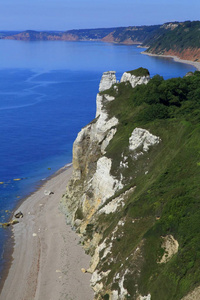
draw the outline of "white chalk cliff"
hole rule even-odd
[[[119,221],[117,227],[110,233],[109,237],[104,237],[101,230],[93,230],[90,236],[90,228],[95,228],[95,221],[97,217],[107,215],[112,215],[125,205],[126,199],[135,191],[135,186],[126,188],[124,173],[129,167],[130,160],[132,161],[137,153],[142,154],[148,153],[150,147],[154,146],[161,142],[158,136],[153,135],[147,130],[140,128],[134,128],[128,142],[127,155],[121,154],[121,160],[117,169],[119,174],[117,176],[112,173],[113,162],[111,158],[107,156],[106,150],[117,133],[119,121],[116,117],[110,117],[105,107],[107,103],[115,101],[115,97],[106,92],[114,85],[114,91],[118,91],[116,76],[114,70],[103,74],[100,84],[96,100],[97,106],[95,119],[80,131],[73,145],[73,175],[67,187],[67,192],[63,197],[61,203],[61,208],[65,211],[67,222],[71,224],[81,236],[85,250],[89,252],[92,257],[91,265],[88,271],[92,273],[91,285],[94,290],[94,299],[102,299],[102,293],[109,295],[110,299],[127,299],[128,295],[128,291],[125,287],[125,279],[129,271],[128,269],[119,271],[112,280],[119,286],[118,290],[110,288],[105,291],[104,282],[112,270],[103,271],[99,270],[102,260],[106,261],[108,265],[114,262],[111,256],[113,245],[119,237],[118,230],[122,230],[125,223],[123,220]],[[121,82],[129,81],[133,87],[139,84],[147,83],[150,78],[136,78],[125,72],[122,77]],[[135,252],[132,259],[138,260],[141,254],[140,248]],[[141,296],[141,299],[150,299],[149,294],[146,298]]]
[[[133,88],[138,85],[143,84],[147,84],[149,82],[150,78],[150,76],[149,75],[143,76],[136,76],[132,74],[129,72],[125,72],[122,76],[121,80],[119,81],[122,82],[129,82],[131,84],[132,88]]]
[[[102,78],[100,82],[99,88],[99,92],[101,92],[110,89],[108,88],[112,88],[110,87],[117,82],[116,79],[116,74],[115,76],[116,72],[114,71],[107,71],[109,72],[104,72],[102,76]]]
[[[98,208],[103,204],[105,200],[113,195],[117,189],[121,187],[120,183],[110,173],[112,163],[110,159],[104,156],[105,152],[105,149],[115,134],[117,129],[116,128],[118,121],[116,117],[109,118],[107,113],[103,106],[103,102],[112,101],[115,99],[106,94],[97,94],[96,104],[97,103],[96,117],[95,120],[82,129],[79,133],[73,145],[73,175],[67,190],[67,194],[70,200],[70,201],[66,203],[69,212],[68,219],[73,225],[78,217],[76,213],[77,208],[85,218],[91,218]],[[100,92],[110,88],[114,84],[116,83],[116,79],[115,72],[111,71],[112,72],[105,72],[102,77],[99,88]],[[78,193],[80,197],[76,197]]]

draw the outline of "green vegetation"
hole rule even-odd
[[[140,77],[145,76],[149,76],[150,74],[148,70],[148,69],[140,67],[140,68],[130,71],[128,71],[126,72],[132,74],[130,75],[139,76],[137,77],[142,76]]]
[[[116,28],[113,32],[113,36],[116,41],[120,43],[122,43],[129,39],[133,41],[135,43],[144,43],[147,38],[153,38],[156,33],[160,28],[160,25],[155,25],[151,26],[131,26],[123,28],[124,27],[118,28]]]
[[[80,40],[98,40],[103,38],[114,30],[116,28],[102,28],[98,29],[86,29],[74,30],[70,30],[65,33],[70,34],[78,36]]]
[[[162,26],[156,34],[153,39],[150,38],[146,40],[146,44],[151,47],[148,50],[149,53],[153,50],[154,53],[171,50],[181,51],[185,49],[196,49],[200,48],[200,21],[185,21],[187,22],[179,23],[171,23],[178,25],[175,27],[166,27],[166,25],[164,31]]]
[[[200,97],[200,90],[199,86],[200,78],[200,72],[196,70],[193,76],[186,76],[183,78],[173,78],[165,81],[161,76],[157,75],[153,77],[147,85],[139,85],[132,89],[130,85],[120,84],[118,86],[119,91],[116,98],[117,106],[111,102],[107,104],[107,109],[110,113],[110,115],[118,117],[121,123],[126,122],[128,126],[128,120],[134,119],[138,124],[156,120],[157,119],[161,119],[181,117],[196,123],[199,121]],[[141,76],[140,72],[148,74],[148,70],[146,69],[140,68],[129,73],[139,76]],[[111,89],[109,93],[116,96],[116,91]]]
[[[100,226],[94,230],[103,233],[104,237],[111,239],[113,244],[112,252],[100,262],[101,270],[105,272],[111,270],[107,278],[103,279],[104,286],[111,290],[119,288],[117,279],[113,280],[117,273],[122,274],[129,270],[124,279],[124,287],[129,291],[130,299],[134,299],[137,289],[142,296],[151,293],[151,300],[179,300],[190,291],[200,284],[200,229],[199,225],[200,215],[200,196],[199,192],[200,172],[200,72],[196,72],[191,76],[166,80],[156,74],[147,85],[140,85],[133,89],[125,83],[118,84],[118,93],[114,87],[104,93],[116,96],[116,100],[105,104],[110,117],[115,116],[119,119],[118,131],[107,148],[107,156],[113,159],[112,174],[120,178],[122,173],[125,189],[136,186],[136,190],[126,198],[124,207],[117,210],[115,214],[100,216],[97,222]],[[128,160],[129,168],[122,169],[119,164],[123,155],[128,157],[130,153],[128,149],[128,140],[135,127],[141,127],[162,138],[160,144],[152,147],[149,151],[135,160],[131,158]],[[165,251],[161,248],[162,236],[172,235],[179,242],[179,251],[166,263],[158,264]],[[123,220],[124,226],[118,226],[119,220]],[[87,228],[91,238],[91,228]],[[109,299],[106,293],[103,299]]]
[[[177,22],[165,23],[164,25],[144,26],[133,26],[122,28],[116,28],[112,33],[115,41],[121,43],[130,40],[134,43],[139,43],[150,48],[146,51],[161,54],[165,51],[171,50],[175,50],[180,52],[186,49],[200,49],[200,21],[187,21],[185,22]]]

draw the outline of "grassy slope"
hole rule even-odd
[[[188,48],[193,49],[200,48],[200,21],[196,21],[190,22],[191,21],[187,21],[183,23],[178,23],[178,26],[172,30],[170,29],[164,30],[160,28],[157,33],[160,33],[155,35],[153,39],[147,39],[146,44],[151,47],[148,50],[148,52],[154,51],[152,52],[154,53],[166,50],[167,51],[171,50],[175,50],[180,52]]]
[[[131,39],[134,42],[143,43],[147,38],[150,39],[155,35],[158,30],[160,30],[160,25],[154,25],[152,26],[131,26],[123,28],[116,28],[113,32],[113,37],[116,42],[122,43],[126,41],[127,39]]]
[[[113,89],[108,92],[116,96],[116,100],[108,104],[107,108],[111,116],[115,115],[120,121],[117,133],[107,149],[107,156],[112,158],[113,162],[112,174],[119,176],[119,164],[122,152],[127,153],[128,139],[135,127],[145,128],[162,139],[161,143],[157,146],[152,147],[148,153],[140,157],[137,161],[129,160],[129,168],[124,171],[123,176],[126,176],[126,189],[132,186],[136,186],[136,190],[127,200],[123,209],[117,211],[115,215],[101,216],[99,220],[100,228],[94,229],[104,231],[104,236],[110,237],[119,220],[123,219],[125,223],[124,227],[117,230],[112,251],[113,262],[109,263],[105,259],[101,262],[102,270],[112,270],[103,285],[116,290],[117,284],[112,282],[114,275],[121,270],[131,270],[125,277],[125,285],[131,295],[129,299],[135,299],[136,288],[135,284],[138,284],[138,290],[143,295],[152,294],[152,300],[179,300],[192,289],[200,283],[200,229],[199,225],[200,215],[200,196],[199,192],[200,172],[200,132],[199,117],[200,113],[199,104],[200,96],[195,102],[187,90],[187,99],[179,105],[166,105],[170,112],[168,117],[161,118],[159,114],[149,121],[143,112],[147,106],[146,99],[139,104],[134,102],[136,98],[135,91],[129,85],[118,84],[119,91],[117,97]],[[157,264],[158,259],[164,254],[161,245],[161,236],[172,234],[179,243],[179,251],[167,264]],[[193,91],[198,90],[199,73],[192,77],[177,80],[181,83],[185,82]],[[137,246],[141,246],[143,255],[136,260],[131,257]],[[153,90],[150,83],[137,89],[141,90]],[[157,216],[161,216],[159,220],[155,220]],[[140,275],[136,272],[141,269]],[[161,84],[167,84],[164,80]],[[149,104],[148,109],[153,105]],[[167,81],[171,86],[171,81]]]

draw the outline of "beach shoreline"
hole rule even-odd
[[[6,240],[5,250],[3,256],[6,262],[4,265],[3,270],[1,275],[0,286],[0,295],[3,288],[4,283],[8,275],[9,270],[12,264],[13,258],[14,245],[15,245],[14,239],[13,230],[12,226],[9,227],[4,230],[9,230],[9,237],[7,241]],[[21,198],[19,202],[18,202],[11,215],[7,222],[9,222],[14,219],[14,215],[19,211],[22,204],[30,197],[41,188],[43,187],[46,182],[59,174],[68,168],[72,167],[72,163],[69,163],[62,167],[56,171],[56,172],[49,176],[43,179],[36,183],[35,188],[35,190],[23,198]]]
[[[174,60],[176,62],[182,63],[194,66],[197,70],[198,71],[200,71],[200,62],[195,62],[193,61],[180,59],[180,58],[176,56],[166,55],[162,55],[154,54],[143,51],[143,52],[140,53],[146,55],[151,56],[163,58],[168,58]]]
[[[59,203],[72,173],[72,166],[67,165],[59,170],[49,178],[33,193],[21,202],[16,211],[22,211],[24,217],[19,220],[19,224],[14,225],[12,229],[14,242],[12,258],[2,290],[0,294],[0,300],[9,300],[13,299],[18,300],[64,300],[64,299],[89,300],[93,300],[93,292],[89,285],[91,274],[85,274],[81,272],[81,268],[89,268],[90,257],[86,255],[84,251],[80,245],[78,236],[65,221],[65,217],[63,213],[59,211]],[[54,192],[49,195],[44,191],[49,191]]]

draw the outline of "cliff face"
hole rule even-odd
[[[66,202],[67,210],[69,213],[67,217],[69,222],[76,225],[80,225],[80,232],[83,233],[91,219],[98,209],[104,205],[107,200],[124,187],[122,175],[120,173],[120,179],[115,176],[111,175],[112,159],[106,156],[106,149],[110,142],[113,138],[117,131],[118,119],[114,116],[110,118],[105,107],[109,102],[115,101],[115,97],[103,92],[112,88],[118,93],[118,85],[114,71],[110,71],[103,74],[99,87],[99,92],[96,98],[96,116],[94,120],[80,131],[73,145],[73,175],[65,196],[67,198]],[[139,129],[135,129],[132,134],[129,141],[130,145],[129,147],[131,151],[135,151],[144,144],[144,151],[148,150],[147,144],[150,145],[158,142],[153,140],[153,136],[145,130]],[[149,75],[136,77],[125,72],[122,77],[121,81],[134,87],[139,84],[147,84],[150,79]],[[143,154],[142,152],[138,153],[135,152],[135,156]],[[126,166],[126,162],[121,162],[122,165]],[[134,145],[134,139],[136,142],[135,147]]]
[[[116,79],[115,72],[105,72],[102,77],[97,96],[97,107],[95,119],[80,131],[74,143],[73,150],[73,175],[61,202],[62,209],[65,213],[67,221],[81,237],[81,242],[85,250],[91,257],[91,264],[87,271],[92,273],[91,285],[94,291],[94,299],[115,300],[121,299],[144,300],[163,300],[198,299],[200,273],[199,269],[200,257],[199,250],[200,240],[199,227],[200,209],[199,187],[200,175],[199,168],[200,138],[199,115],[200,115],[199,94],[200,73],[196,72],[183,78],[165,80],[158,75],[150,79],[148,70],[141,68],[133,71],[125,72],[119,84]]]
[[[200,46],[199,42],[200,38],[200,21],[189,22],[191,21],[187,21],[183,22],[168,23],[161,26],[160,30],[160,34],[158,34],[152,39],[147,39],[145,42],[148,47],[147,52],[159,55],[167,55],[176,56],[181,59],[193,61],[200,61]]]
[[[160,29],[160,25],[156,25],[152,26],[132,26],[121,28],[116,28],[111,32],[109,34],[102,38],[102,41],[107,42],[112,42],[117,43],[130,45],[137,44],[142,44],[147,40],[145,39],[150,39],[154,37]]]
[[[115,182],[117,187],[117,182],[109,173],[111,165],[111,161],[103,155],[106,147],[109,143],[116,131],[116,125],[118,124],[118,120],[114,117],[109,119],[107,114],[103,107],[103,101],[113,101],[115,98],[108,95],[103,95],[97,94],[97,106],[96,119],[84,128],[82,129],[74,143],[73,150],[73,164],[74,172],[69,186],[67,196],[71,200],[67,201],[68,211],[71,212],[68,218],[72,224],[79,223],[83,218],[85,221],[81,226],[83,232],[87,224],[92,216],[103,202],[104,202],[107,196],[112,196],[114,192],[113,188],[112,188]],[[99,89],[102,91],[111,87],[116,81],[115,72],[106,72],[102,77]]]
[[[123,219],[116,219],[117,223],[108,236],[104,237],[105,223],[99,223],[99,219],[104,218],[105,215],[112,218],[115,212],[120,210],[125,204],[125,200],[135,191],[135,186],[131,187],[127,185],[127,179],[123,174],[129,166],[129,160],[136,161],[141,156],[146,155],[151,147],[155,147],[161,142],[160,138],[152,134],[147,130],[140,128],[134,128],[131,135],[128,140],[127,155],[120,151],[121,159],[119,163],[119,173],[117,176],[112,174],[112,159],[106,155],[106,149],[117,132],[117,127],[119,122],[116,117],[110,117],[105,107],[109,103],[115,101],[115,97],[108,94],[111,87],[118,94],[118,85],[114,71],[103,74],[99,87],[100,92],[97,96],[97,103],[96,118],[89,124],[80,131],[73,145],[73,176],[67,188],[67,191],[62,200],[62,209],[65,211],[68,223],[72,225],[82,237],[82,242],[86,251],[92,256],[91,265],[87,271],[93,273],[91,283],[95,293],[95,299],[102,299],[103,295],[107,293],[111,299],[126,299],[128,292],[123,286],[126,274],[130,271],[121,267],[121,271],[117,270],[112,276],[111,284],[105,285],[105,280],[111,272],[111,268],[105,271],[102,270],[107,263],[109,265],[117,262],[111,257],[112,250],[117,238],[118,232],[121,231],[125,223]],[[147,84],[150,79],[149,75],[145,76],[136,76],[124,73],[121,80],[125,85],[130,85],[134,87],[139,84]],[[135,261],[140,260],[140,251],[138,247],[133,254],[132,259]],[[119,287],[113,291],[111,287],[115,282]],[[138,295],[140,299],[151,299],[143,297]],[[139,246],[142,247],[142,241]]]
[[[165,50],[157,51],[156,49],[155,53],[161,54],[162,55],[175,56],[181,59],[190,61],[199,62],[200,62],[200,49],[198,48],[188,48],[183,50],[176,49],[178,50]],[[155,52],[154,51],[150,51],[153,53]]]
[[[130,73],[132,72],[125,72],[122,77],[120,81],[121,82],[129,82],[131,84],[132,88],[136,87],[138,85],[143,84],[147,84],[150,79],[149,73],[144,75],[139,76],[132,74]]]

